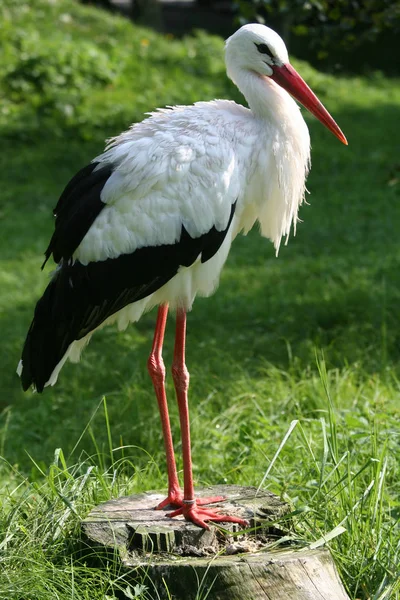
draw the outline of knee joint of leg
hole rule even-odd
[[[161,356],[157,356],[153,354],[150,354],[147,363],[148,372],[152,378],[162,382],[166,381],[165,380],[166,371],[165,367],[164,362]]]
[[[182,388],[187,389],[189,382],[189,372],[185,364],[173,364],[172,369],[172,373],[175,384],[176,385]]]

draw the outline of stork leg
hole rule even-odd
[[[155,329],[153,344],[147,365],[150,376],[152,380],[158,403],[162,426],[166,455],[168,479],[168,496],[156,508],[161,509],[169,505],[176,506],[182,506],[183,496],[178,479],[170,423],[166,394],[165,387],[165,376],[166,372],[164,362],[162,356],[162,350],[168,312],[168,304],[164,304],[159,307]]]
[[[177,473],[169,415],[165,387],[165,379],[166,371],[162,355],[162,351],[168,312],[168,304],[159,306],[152,348],[147,364],[149,373],[153,383],[158,403],[161,420],[166,455],[168,479],[168,495],[162,502],[157,505],[156,509],[160,510],[170,505],[175,506],[182,507],[184,497],[180,487]],[[223,497],[218,497],[214,499],[210,498],[204,498],[198,500],[198,504],[205,504],[215,501],[220,501]],[[189,441],[189,454],[190,452],[190,439]]]
[[[203,528],[208,529],[206,521],[227,522],[237,522],[247,527],[247,521],[227,515],[219,515],[215,509],[200,508],[200,505],[222,501],[224,497],[203,498],[199,500],[195,500],[193,480],[191,454],[190,429],[188,403],[189,373],[185,363],[186,311],[180,308],[177,312],[174,357],[172,369],[179,411],[181,430],[184,479],[184,494],[182,507],[168,515],[172,517],[182,515],[188,520]]]

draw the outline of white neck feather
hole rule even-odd
[[[263,146],[260,150],[260,161],[257,180],[263,186],[261,202],[257,211],[257,217],[261,227],[261,233],[273,242],[277,253],[283,236],[288,237],[292,223],[295,234],[298,210],[304,198],[306,177],[310,167],[310,141],[308,129],[298,106],[289,94],[267,76],[260,75],[250,70],[238,68],[234,69],[228,64],[228,74],[238,87],[245,97],[253,114],[260,122],[260,142]]]

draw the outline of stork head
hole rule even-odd
[[[252,72],[260,76],[268,77],[290,94],[317,118],[343,143],[347,146],[347,141],[342,131],[314,93],[290,63],[287,50],[284,41],[275,31],[261,24],[247,24],[234,33],[226,42],[226,59],[228,75],[234,80],[234,73],[237,69]]]

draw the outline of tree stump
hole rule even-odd
[[[153,509],[165,496],[157,492],[149,492],[109,501],[94,508],[83,522],[83,531],[90,543],[106,549],[117,549],[122,563],[128,570],[139,569],[138,580],[142,580],[145,572],[147,586],[154,589],[154,599],[195,600],[206,597],[210,600],[349,600],[342,585],[328,549],[295,549],[289,546],[275,550],[266,549],[272,540],[277,541],[287,534],[277,523],[291,509],[276,496],[268,491],[257,492],[255,488],[223,485],[197,490],[197,497],[222,495],[227,499],[212,506],[219,507],[226,513],[242,517],[250,521],[250,529],[243,532],[237,524],[226,523],[215,525],[211,523],[209,532],[187,522],[181,517],[172,519],[166,516],[169,510],[157,511]]]

